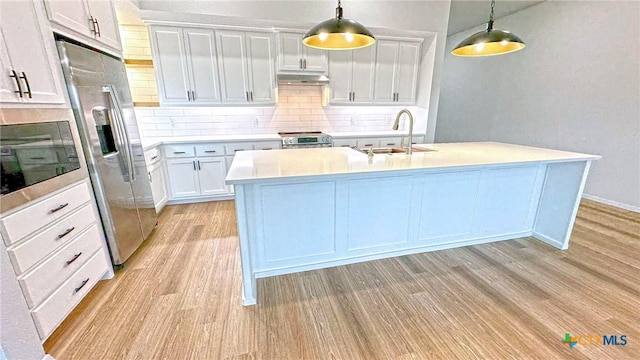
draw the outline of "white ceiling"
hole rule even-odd
[[[447,35],[451,35],[474,27],[488,22],[489,17],[491,0],[452,0],[450,11]],[[497,0],[494,9],[494,18],[496,19],[513,13],[545,1],[521,1],[517,0],[503,1]]]
[[[449,21],[447,35],[451,35],[474,27],[486,23],[488,20],[490,9],[490,0],[452,0],[449,17]],[[138,8],[133,4],[131,0],[115,0],[116,7],[118,14],[118,19],[121,24],[134,25],[143,25],[139,15]],[[545,1],[509,0],[502,1],[497,0],[495,7],[495,18],[499,18]],[[199,5],[206,5],[202,1]],[[219,1],[218,5],[225,2]],[[183,2],[183,6],[188,5]],[[198,1],[192,1],[194,4]]]

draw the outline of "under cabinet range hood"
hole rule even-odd
[[[316,85],[329,85],[329,79],[326,75],[316,74],[278,74],[277,76],[278,84],[291,85],[307,85],[311,86]]]

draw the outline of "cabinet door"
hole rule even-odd
[[[189,104],[189,98],[188,91],[190,91],[188,80],[188,74],[183,37],[183,32],[181,28],[167,27],[151,27],[150,31],[155,71],[161,104]]]
[[[45,0],[45,5],[47,10],[48,16],[51,21],[72,31],[88,37],[93,37],[91,22],[88,8],[85,0]]]
[[[249,82],[247,76],[247,67],[246,63],[247,59],[245,45],[245,37],[243,32],[233,31],[225,31],[221,30],[216,32],[216,41],[220,79],[221,93],[223,103],[248,103]]]
[[[162,163],[160,161],[149,168],[149,174],[155,209],[157,214],[166,203],[168,199],[166,184]]]
[[[329,54],[329,66],[331,98],[331,103],[351,103],[352,73],[351,69],[352,65],[352,51],[334,51]]]
[[[214,157],[210,158],[201,158],[197,160],[198,164],[198,171],[201,193],[203,195],[216,195],[227,194],[228,190],[225,184],[225,180],[227,169],[224,157]]]
[[[191,158],[192,159],[171,159],[167,160],[167,170],[169,178],[169,185],[171,198],[179,198],[196,196],[200,194],[197,175],[195,159]]]
[[[121,51],[122,49],[117,22],[116,14],[112,2],[109,0],[88,0],[88,6],[90,15],[97,21],[97,25],[99,28],[99,34],[95,36],[98,41],[110,47]]]
[[[302,52],[304,46],[301,41],[302,39],[302,35],[297,33],[278,33],[278,46],[279,50],[278,63],[278,71],[298,71],[302,70],[302,61],[303,57]]]
[[[65,103],[65,97],[63,91],[61,70],[52,33],[40,9],[40,5],[33,0],[26,1],[15,1],[8,4],[3,4],[0,13],[0,29],[2,33],[0,48],[3,53],[0,58],[4,78],[1,83],[1,101],[37,103],[60,104]],[[14,91],[18,89],[15,79],[8,77],[14,69],[20,77],[24,75],[27,79],[19,79],[23,91],[31,90],[31,99],[25,94],[22,99]]]
[[[302,45],[304,50],[303,65],[305,71],[309,71],[325,73],[327,72],[327,54],[326,50],[322,50],[309,47]]]
[[[375,60],[376,46],[370,46],[366,48],[354,50],[352,52],[352,90],[354,94],[353,101],[357,103],[371,103],[374,99],[374,84]]]
[[[192,103],[201,104],[214,104],[220,102],[220,96],[215,47],[215,36],[213,30],[201,29],[184,29],[186,55],[191,82],[191,89],[193,92]]]
[[[417,86],[421,43],[401,42],[399,45],[399,50],[397,66],[396,90],[397,96],[396,101],[400,103],[414,104],[416,99],[416,92]]]
[[[249,82],[250,99],[252,103],[275,103],[274,91],[275,85],[274,62],[275,63],[273,33],[264,33],[248,32],[246,35],[247,53],[248,59],[247,65]]]
[[[398,57],[399,47],[399,43],[395,41],[378,40],[377,43],[376,66],[375,77],[375,90],[374,94],[376,102],[393,102],[395,90],[394,86],[396,79],[396,62]]]

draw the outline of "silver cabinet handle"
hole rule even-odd
[[[250,101],[253,102],[254,101],[253,96],[253,91],[250,91]]]
[[[191,101],[191,93],[192,92],[188,91],[187,92],[188,101]]]
[[[299,68],[302,69],[303,69],[303,61],[301,57],[299,60]]]
[[[305,58],[303,61],[303,69],[306,69],[307,67],[307,61]]]
[[[13,92],[18,93],[21,98],[23,97],[23,93],[21,84],[20,83],[19,77],[15,70],[11,70],[12,72],[12,74],[8,76],[13,77],[19,90]]]
[[[246,98],[247,102],[251,101],[249,99],[249,93],[250,92],[246,91]]]
[[[79,292],[88,282],[89,280],[89,278],[86,279],[82,282],[80,286],[74,289],[75,293]]]
[[[353,94],[353,100],[351,101],[355,101],[356,96],[354,91]]]
[[[31,90],[29,81],[25,73],[26,72],[22,72],[22,76],[19,77],[24,80],[27,88],[27,91],[23,92],[29,96],[27,97],[32,98],[32,92]]]
[[[198,159],[197,164],[198,170],[201,170],[200,162]]]
[[[207,150],[203,152],[207,153],[216,153],[216,151],[214,150]]]
[[[148,174],[149,182],[152,183],[153,181],[152,182],[152,177],[150,172],[148,172]]]
[[[92,18],[95,20],[93,20],[95,24],[96,32],[94,33],[98,36],[96,37],[101,37],[101,33],[98,20],[97,18]]]
[[[196,161],[194,160],[192,161],[193,165],[194,171],[197,170],[196,165]]]
[[[92,27],[91,32],[97,35],[96,24],[96,23],[93,16],[90,16],[89,19],[90,23]]]
[[[186,152],[182,151],[175,151],[172,153],[177,154],[186,154]]]
[[[195,91],[191,91],[191,95],[192,101],[195,101],[196,99],[195,95]]]
[[[154,159],[158,158],[157,154],[156,156],[152,156],[150,160],[156,160]]]

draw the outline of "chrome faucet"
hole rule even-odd
[[[392,129],[394,130],[398,130],[399,124],[399,120],[402,114],[407,114],[409,118],[409,144],[407,152],[410,156],[412,153],[412,145],[413,121],[413,117],[409,110],[405,109],[402,109],[397,115],[394,123]]]

